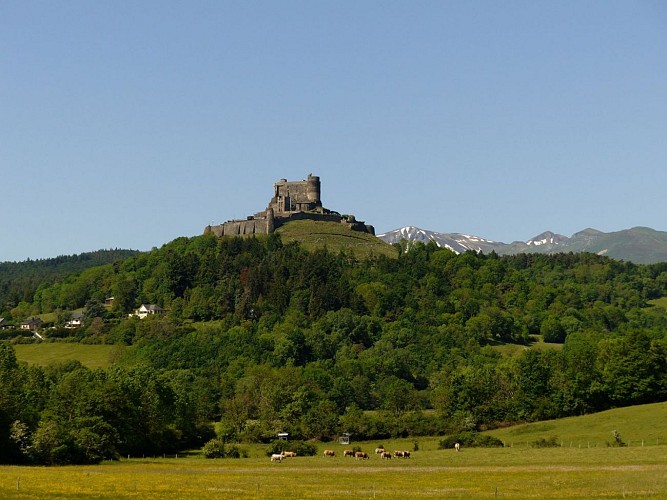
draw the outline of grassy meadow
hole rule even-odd
[[[397,257],[397,252],[395,248],[374,236],[369,234],[351,230],[341,224],[334,224],[325,222],[304,220],[290,222],[281,227],[277,231],[281,236],[284,242],[298,241],[303,247],[309,250],[326,247],[329,251],[336,253],[342,250],[353,254],[359,259],[367,258],[372,255],[385,255],[389,257]]]
[[[618,431],[626,445],[630,447],[645,447],[659,445],[667,445],[667,403],[656,403],[609,410],[589,415],[519,425],[491,431],[486,433],[502,440],[509,447],[530,447],[536,440],[554,438],[558,444],[570,448],[607,447],[607,443],[614,443],[613,431]]]
[[[516,448],[437,450],[437,440],[425,440],[410,459],[382,460],[372,453],[369,460],[359,461],[342,456],[342,446],[329,446],[337,452],[334,458],[325,458],[321,455],[286,459],[281,463],[271,463],[268,458],[255,456],[245,459],[224,459],[208,460],[200,457],[143,459],[132,459],[92,466],[48,467],[0,467],[0,497],[4,499],[60,499],[93,498],[191,499],[226,498],[245,499],[279,497],[315,499],[346,497],[367,498],[634,498],[640,497],[667,498],[667,446],[616,448],[556,448],[544,449]],[[391,443],[402,449],[412,449],[413,441]],[[360,443],[370,453],[375,443]]]
[[[46,343],[20,344],[13,345],[18,360],[30,364],[40,366],[46,366],[50,364],[73,360],[78,360],[85,366],[92,369],[109,367],[123,348],[123,346],[113,345],[82,344],[78,343],[56,342],[48,342]]]
[[[316,456],[285,459],[282,463],[271,463],[265,453],[267,446],[258,444],[242,445],[249,458],[208,460],[195,452],[184,456],[127,458],[94,466],[41,467],[0,466],[0,499],[74,499],[81,498],[116,499],[208,499],[219,498],[252,499],[286,497],[300,499],[353,498],[550,498],[554,499],[599,498],[667,498],[667,402],[612,410],[597,414],[499,429],[487,433],[514,443],[503,448],[464,448],[459,451],[438,449],[439,437],[401,439],[354,443],[346,446],[335,443],[321,443]],[[534,448],[526,443],[555,435],[583,444],[570,446],[569,442],[553,448]],[[381,444],[389,450],[410,450],[411,459],[382,460],[372,451]],[[369,453],[371,459],[360,461],[343,456],[343,450],[357,445]],[[613,440],[612,430],[621,432],[629,446],[621,447],[606,446]],[[325,448],[335,450],[336,457],[326,459],[321,453]]]

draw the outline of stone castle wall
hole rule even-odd
[[[375,234],[373,226],[367,225],[351,216],[342,216],[336,212],[323,208],[320,197],[320,177],[309,175],[306,180],[289,182],[285,179],[282,179],[274,185],[274,194],[266,210],[244,220],[232,220],[216,226],[207,226],[204,231],[205,235],[211,233],[217,236],[238,236],[260,234],[271,234],[280,226],[292,220],[314,220],[343,223],[353,230]]]

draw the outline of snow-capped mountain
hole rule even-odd
[[[526,241],[527,246],[555,245],[566,243],[569,239],[568,237],[548,231],[546,231],[537,236],[530,240]]]
[[[439,247],[447,248],[458,254],[470,250],[487,253],[499,246],[505,246],[505,243],[497,243],[491,240],[465,234],[457,233],[440,233],[422,229],[412,226],[408,226],[378,235],[380,239],[391,244],[396,243],[400,243],[402,239],[411,242],[420,242],[427,243],[431,241],[435,242]]]
[[[399,243],[403,240],[409,242],[434,242],[440,247],[449,249],[458,254],[470,250],[486,253],[493,251],[500,255],[524,253],[590,252],[608,256],[615,259],[643,263],[667,262],[667,232],[658,231],[644,227],[637,227],[616,232],[606,233],[590,228],[578,232],[569,237],[549,231],[544,232],[524,242],[520,241],[509,243],[498,242],[475,236],[458,233],[441,233],[427,230],[412,226],[408,226],[377,235],[380,239],[391,244]]]

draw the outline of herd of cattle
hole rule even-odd
[[[392,456],[392,453],[387,451],[383,448],[376,448],[375,453],[382,459],[391,459],[392,457],[401,458],[410,458],[410,451],[394,451]],[[345,457],[352,457],[358,460],[369,459],[368,453],[361,451],[348,450],[344,450],[343,455]],[[334,449],[333,451],[328,449],[323,452],[323,457],[334,457],[335,455]]]
[[[410,451],[401,451],[397,450],[392,453],[381,447],[375,448],[375,454],[377,455],[382,459],[391,459],[392,457],[409,459],[411,455]],[[362,451],[344,450],[342,455],[345,457],[352,457],[358,460],[365,460],[369,459],[368,453]],[[298,456],[296,452],[288,451],[284,451],[279,454],[271,454],[271,462],[281,462],[285,458]],[[325,449],[323,452],[323,457],[335,457],[335,451],[330,449]],[[459,443],[455,443],[454,448],[457,452],[461,449]]]
[[[401,458],[410,458],[410,451],[394,451],[393,454],[387,451],[383,448],[376,448],[375,453],[383,459],[391,459],[392,457]],[[343,455],[345,457],[352,457],[358,460],[365,460],[370,458],[368,453],[362,451],[344,450]],[[290,457],[295,457],[297,456],[296,452],[284,451],[279,454],[272,454],[270,458],[271,462],[282,462],[283,459]],[[335,457],[335,451],[330,449],[323,450],[323,457]]]

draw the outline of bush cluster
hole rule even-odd
[[[223,440],[219,438],[214,438],[207,442],[202,449],[203,455],[207,458],[248,458],[248,451],[236,445],[227,446]]]
[[[451,435],[444,438],[439,443],[438,449],[450,449],[454,447],[455,443],[459,443],[463,447],[504,447],[504,443],[499,439],[492,436],[476,433],[478,432],[462,432],[457,434]]]
[[[313,443],[296,440],[292,441],[282,440],[276,440],[266,449],[266,455],[270,456],[274,454],[279,454],[285,451],[297,452],[297,456],[314,456],[317,452],[317,446]]]
[[[531,447],[536,448],[547,448],[560,447],[561,443],[556,436],[552,436],[549,438],[540,438],[536,440],[531,443]]]

